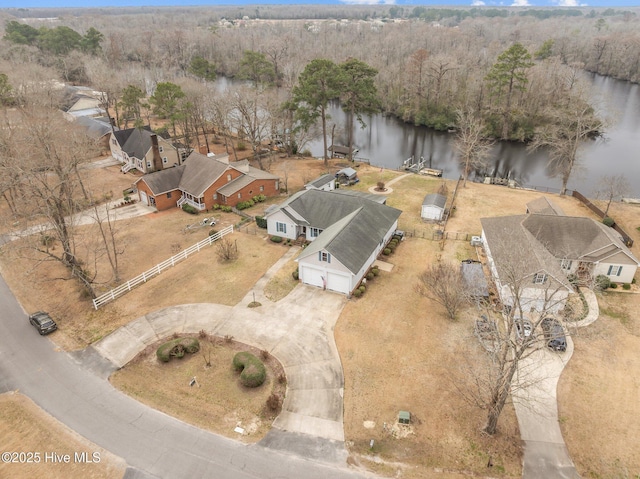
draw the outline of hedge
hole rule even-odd
[[[265,229],[267,229],[267,220],[262,216],[257,216],[255,217],[256,225],[259,227]]]
[[[194,207],[188,204],[184,204],[182,207],[182,210],[186,212],[186,213],[193,214],[193,215],[198,214],[198,210]]]
[[[162,344],[157,350],[156,353],[158,359],[163,362],[168,362],[173,357],[182,358],[187,353],[194,353],[199,351],[199,341],[195,338],[177,338]]]
[[[270,238],[272,242],[277,243],[281,243],[283,240],[283,238],[279,236],[273,236]]]
[[[248,352],[238,352],[233,359],[233,366],[235,370],[240,372],[240,378],[241,382],[244,386],[253,388],[262,385],[266,379],[266,370],[263,363],[254,355]]]

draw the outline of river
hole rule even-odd
[[[628,196],[640,198],[640,85],[592,74],[585,74],[592,87],[593,106],[605,112],[611,120],[603,140],[585,143],[579,155],[579,164],[575,167],[568,184],[568,189],[575,189],[590,197],[595,197],[600,179],[605,175],[626,175],[631,187]],[[457,156],[452,147],[455,134],[404,123],[396,118],[379,114],[365,118],[366,128],[362,129],[356,121],[354,129],[354,145],[360,150],[357,157],[368,160],[372,165],[396,169],[401,167],[403,161],[411,156],[415,158],[425,157],[428,167],[442,169],[444,178],[457,179],[461,172]],[[480,173],[475,179],[480,181],[485,174],[514,179],[520,185],[560,190],[561,180],[553,175],[548,166],[548,156],[544,151],[528,152],[524,144],[516,142],[496,142],[486,171]],[[335,143],[346,145],[346,117],[336,101],[329,109],[332,118],[328,122],[329,133],[332,125],[336,123]],[[318,138],[305,146],[316,157],[322,157],[322,139]],[[220,76],[216,81],[217,92],[222,92],[235,82]]]
[[[593,104],[608,114],[613,121],[606,131],[606,139],[584,144],[579,157],[579,164],[574,170],[568,184],[568,189],[576,189],[587,196],[595,196],[602,175],[626,175],[632,189],[627,196],[640,197],[640,86],[634,84],[596,75],[589,75],[593,90]],[[453,179],[459,177],[461,171],[457,156],[452,147],[455,134],[437,131],[404,123],[396,118],[379,114],[365,118],[366,128],[362,129],[357,123],[354,129],[354,144],[359,150],[357,157],[368,160],[372,165],[396,169],[401,167],[403,161],[411,156],[427,159],[427,166],[443,170],[444,177]],[[516,142],[499,142],[494,146],[486,173],[482,172],[477,179],[487,174],[514,179],[521,185],[555,189],[559,190],[561,182],[548,168],[548,157],[545,151],[528,152],[524,144]],[[346,123],[345,114],[335,102],[330,109],[329,131],[333,123],[337,124],[335,143],[346,145],[346,132],[342,129]],[[307,144],[314,156],[322,157],[322,138]]]

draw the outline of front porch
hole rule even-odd
[[[184,204],[188,204],[195,208],[199,211],[203,211],[207,209],[203,197],[195,198],[191,195],[183,193],[180,199],[178,200],[177,205],[181,209]]]

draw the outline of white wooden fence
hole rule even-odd
[[[136,286],[143,283],[185,259],[189,256],[199,251],[204,247],[209,245],[226,235],[233,232],[233,225],[231,225],[208,237],[155,266],[123,284],[94,299],[93,304],[96,310],[103,305],[130,291]]]

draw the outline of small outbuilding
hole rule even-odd
[[[335,175],[335,177],[340,184],[347,185],[352,185],[359,182],[359,177],[358,179],[356,170],[350,167],[339,170]]]
[[[444,216],[446,200],[446,196],[435,193],[426,196],[422,204],[421,214],[421,218],[425,220],[438,221],[442,220]]]
[[[314,189],[326,191],[332,191],[336,189],[336,176],[329,174],[324,174],[318,178],[304,185],[306,190]]]

